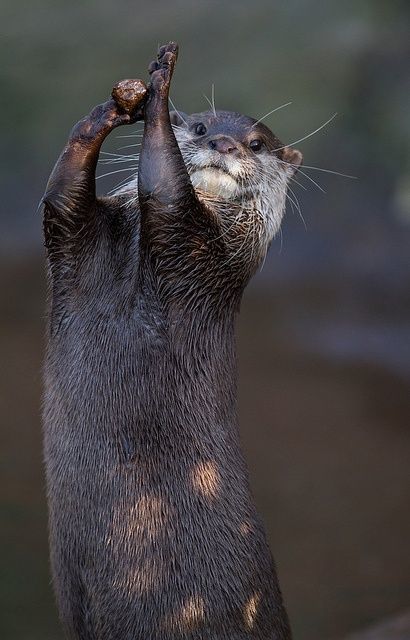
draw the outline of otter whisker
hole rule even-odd
[[[296,183],[299,187],[306,191],[307,191],[307,187],[300,182],[293,176],[289,179]],[[273,178],[272,177],[272,173],[264,168],[263,172],[265,177],[269,179]],[[288,164],[290,163],[286,163],[278,158],[276,159],[282,164]]]
[[[308,190],[307,187],[297,180],[296,180],[293,176],[289,179],[301,188],[306,191]]]
[[[263,120],[272,114],[292,104],[292,101],[285,103],[273,109],[260,118],[254,123],[253,124],[251,128],[253,128]]]
[[[218,116],[217,115],[216,113],[215,102],[214,89],[215,85],[213,84],[212,83],[211,90],[211,100],[208,98],[206,94],[203,94],[203,96],[206,100],[210,106],[213,112],[214,117]]]
[[[302,170],[299,168],[300,173],[307,179],[317,187],[322,193],[326,194],[326,191],[317,182]]]
[[[267,256],[267,251],[266,251],[261,264],[259,268],[259,272],[262,272],[264,267]]]
[[[125,135],[117,135],[116,138],[129,138],[140,137],[142,138],[144,134],[141,132],[142,133],[137,133]]]
[[[104,151],[100,151],[100,155],[105,155],[119,157],[124,157],[124,154],[120,154],[109,152]]]
[[[325,194],[326,192],[312,177],[307,174],[299,167],[298,168],[298,172],[302,175],[313,184],[323,193]],[[297,182],[295,179],[294,178],[294,182]],[[301,185],[298,183],[300,187],[301,186],[303,185]]]
[[[138,166],[133,166],[135,167],[129,167],[118,169],[114,171],[101,175],[97,176],[96,178],[97,180],[103,178],[120,172],[137,170],[138,168]]]
[[[169,95],[168,99],[173,109],[174,109],[181,119],[185,124],[187,126],[188,126],[187,122],[178,110],[172,100],[170,96]]]
[[[214,83],[212,83],[211,94],[211,99],[213,112],[215,117],[216,117],[215,99],[215,87]]]
[[[290,186],[288,184],[288,191],[292,194],[292,198],[293,198],[296,204],[299,216],[300,217],[302,221],[306,231],[307,231],[307,225],[301,210],[300,204],[296,195]],[[288,192],[287,195],[287,196],[290,200],[290,196]]]
[[[298,172],[302,175],[319,189],[322,193],[326,193],[325,189],[322,188],[320,184],[316,182],[313,178],[304,172],[300,167],[301,166],[291,165],[292,164],[285,161],[278,159],[281,164],[294,167],[297,168]],[[302,188],[306,190],[306,187],[300,183],[299,183],[292,175],[291,180],[297,184]]]
[[[283,234],[282,227],[279,228],[280,238],[280,243],[279,256],[282,252],[283,246]]]
[[[127,177],[121,181],[114,187],[108,191],[108,195],[118,195],[118,193],[121,189],[127,185],[129,181],[129,177]],[[135,202],[136,195],[134,195],[129,200]]]
[[[213,108],[213,106],[211,101],[205,93],[202,94],[205,99],[211,108],[212,110]]]
[[[111,167],[113,167],[121,165],[126,165],[130,162],[137,162],[138,164],[139,158],[133,158],[127,161],[125,160],[115,160],[103,162],[100,162],[98,166]]]
[[[311,137],[320,131],[331,122],[332,122],[337,115],[338,115],[336,111],[329,119],[316,129],[305,136],[299,139],[285,145],[281,147],[275,149],[275,152],[279,151],[285,148],[290,146],[291,147],[294,145],[299,143]]]
[[[111,154],[109,157],[100,159],[99,162],[105,163],[123,161],[129,159],[138,159],[138,158],[140,154],[138,153],[132,153],[128,154]]]
[[[296,204],[289,194],[290,193],[286,193],[286,198],[289,202],[291,209],[291,210],[294,215],[297,211],[296,206]]]
[[[135,202],[137,195],[136,174],[133,176],[127,176],[124,178],[110,190],[108,192],[109,195],[117,195],[119,191],[123,192],[123,189],[130,189],[131,185],[135,185],[135,189],[133,190],[133,194],[130,199]]]
[[[121,150],[129,148],[137,147],[141,147],[142,143],[143,142],[139,142],[135,143],[118,147],[118,150]]]
[[[139,154],[132,155],[124,157],[112,158],[102,159],[98,162],[101,164],[119,164],[128,162],[133,161],[138,161],[139,157]]]
[[[126,165],[130,162],[134,162],[138,163],[139,162],[139,158],[133,158],[129,160],[109,160],[100,162],[98,166],[111,167],[122,165]]]
[[[135,195],[134,195],[128,199],[128,200],[124,202],[124,206],[127,207],[129,207],[135,205]]]
[[[343,177],[351,179],[358,179],[358,177],[352,175],[346,174],[332,170],[321,168],[315,166],[311,166],[303,164],[303,169],[306,169],[315,170],[340,176]],[[299,170],[301,170],[300,169],[299,165],[297,165],[281,160],[282,163],[293,167]]]
[[[296,208],[299,214],[301,214],[301,210],[299,201],[298,200],[296,195],[290,186],[288,185],[286,193],[286,195]]]
[[[290,194],[291,193],[286,193],[286,198],[289,202],[291,207],[292,213],[296,213],[299,215],[300,215],[299,208],[299,206]]]
[[[283,228],[279,227],[280,241],[280,248],[278,254],[280,255],[282,251],[283,242],[283,238],[282,229]],[[259,271],[262,272],[263,269],[265,264],[268,253],[268,249],[266,249]]]

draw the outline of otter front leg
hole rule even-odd
[[[43,201],[45,206],[44,221],[45,244],[51,254],[61,254],[65,256],[72,251],[83,230],[91,225],[95,211],[96,192],[95,183],[95,171],[101,146],[105,138],[114,128],[124,124],[131,124],[143,118],[142,106],[146,95],[146,86],[139,80],[124,80],[115,86],[112,93],[112,99],[94,108],[89,115],[78,122],[71,131],[68,142],[59,158],[49,179]]]
[[[152,62],[149,68],[151,82],[144,112],[144,134],[139,165],[138,186],[140,207],[145,218],[150,212],[157,213],[164,209],[169,213],[178,208],[182,201],[187,204],[187,199],[195,199],[194,191],[171,125],[169,113],[168,102],[170,84],[178,53],[178,47],[176,43],[171,42],[167,45],[160,47],[156,61]]]

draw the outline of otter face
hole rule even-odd
[[[257,211],[264,220],[269,242],[278,229],[284,212],[287,184],[302,161],[302,154],[298,151],[286,146],[263,124],[250,117],[231,112],[218,110],[189,115],[174,111],[170,115],[174,132],[193,185],[199,196],[211,197]]]

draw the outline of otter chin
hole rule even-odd
[[[238,189],[238,185],[235,179],[230,174],[223,170],[215,167],[207,167],[203,168],[195,169],[190,175],[191,180],[193,187],[208,194],[228,200],[234,199]]]

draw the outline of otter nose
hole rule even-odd
[[[235,154],[239,153],[239,149],[237,145],[233,139],[229,137],[225,136],[220,136],[211,139],[208,143],[209,147],[213,150],[215,150],[221,153]]]

